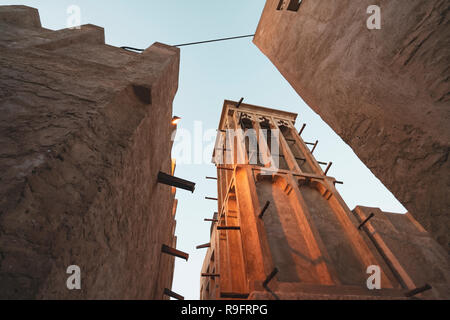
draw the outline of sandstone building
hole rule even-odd
[[[421,226],[409,213],[404,215],[384,212],[377,208],[356,207],[352,212],[347,206],[334,185],[341,183],[326,173],[331,165],[316,160],[313,154],[316,144],[304,141],[294,127],[297,114],[247,104],[225,101],[219,125],[213,160],[217,167],[218,193],[218,210],[212,220],[210,243],[198,247],[207,249],[201,275],[201,299],[449,299],[450,267],[446,252]],[[371,265],[380,267],[381,289],[369,290],[367,286],[368,269]]]
[[[411,0],[407,1],[373,0],[354,1],[350,0],[267,0],[254,40],[255,44],[272,62],[302,98],[354,151],[357,155],[424,227],[448,250],[449,246],[449,163],[448,159],[450,135],[449,94],[449,59],[450,55],[449,34],[449,2],[445,0]],[[381,29],[369,29],[366,22],[374,12],[367,9],[377,4],[381,11]]]
[[[42,28],[37,10],[23,6],[1,6],[0,11],[0,275],[0,299],[164,299],[164,288],[171,289],[174,257],[161,252],[163,245],[174,248],[176,241],[174,235],[176,202],[174,188],[157,183],[159,171],[172,175],[174,167],[171,160],[172,102],[178,86],[179,49],[156,42],[140,55],[104,44],[104,29],[93,25],[84,25],[79,29],[50,30]],[[81,290],[70,290],[66,287],[67,269],[72,264],[81,268]]]

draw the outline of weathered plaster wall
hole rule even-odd
[[[377,208],[358,206],[352,211],[356,217],[363,213],[367,218],[371,212],[375,214],[366,225],[370,225],[382,239],[387,247],[375,246],[384,257],[388,257],[386,248],[397,258],[399,263],[412,280],[417,287],[421,287],[426,284],[431,285],[433,289],[425,292],[421,294],[421,298],[430,299],[449,299],[450,277],[450,262],[447,253],[430,235],[409,213],[403,214],[384,212]],[[367,227],[363,227],[363,231],[368,235],[374,234]],[[367,237],[368,242],[373,241]],[[386,266],[379,266],[385,269]]]
[[[349,0],[303,0],[298,12],[276,10],[279,0],[268,0],[253,41],[273,63],[306,103],[349,144],[358,156],[417,219],[447,250],[449,243],[449,163],[448,159],[450,135],[449,94],[449,2],[444,0],[412,0],[408,1],[370,0],[353,1]],[[366,12],[369,5],[381,6],[382,29],[378,30],[367,30],[366,21],[369,16]]]
[[[103,28],[85,24],[81,29],[52,31],[42,28],[37,10],[22,6],[0,6],[0,255],[0,298],[81,299],[163,299],[163,287],[171,287],[174,258],[161,254],[161,244],[174,245],[174,194],[171,187],[156,184],[157,171],[171,172],[170,148],[172,103],[178,84],[179,52],[176,48],[156,43],[140,54],[105,45]],[[82,290],[69,291],[66,287],[66,268],[73,264],[81,267]]]

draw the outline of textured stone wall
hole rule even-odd
[[[81,29],[52,31],[42,28],[37,10],[22,6],[0,6],[0,289],[0,298],[79,299],[163,299],[163,289],[172,285],[173,257],[161,254],[161,244],[174,245],[174,193],[171,187],[156,183],[158,171],[171,172],[171,164],[172,102],[178,86],[179,49],[156,43],[139,55],[105,44],[103,28],[85,24]],[[66,268],[73,264],[81,267],[81,290],[66,289]]]
[[[375,215],[370,219],[362,229],[366,234],[367,242],[373,242],[375,250],[379,251],[382,256],[389,260],[391,254],[397,259],[400,266],[399,270],[403,269],[405,274],[409,276],[416,287],[421,287],[428,283],[434,290],[429,290],[421,294],[420,298],[429,299],[443,299],[448,300],[450,296],[450,266],[448,254],[413,217],[410,213],[400,214],[384,212],[377,208],[358,206],[352,211],[358,221],[361,215],[367,217],[372,213]],[[374,238],[375,232],[379,238]],[[384,242],[385,247],[379,243]],[[379,266],[383,269],[387,266]]]
[[[449,245],[449,163],[448,159],[450,135],[449,112],[449,2],[444,0],[412,0],[408,1],[370,0],[325,0],[319,1],[303,0],[298,11],[276,10],[279,0],[268,0],[259,23],[254,42],[273,63],[306,103],[348,144],[368,167],[435,238],[447,249]],[[365,26],[369,15],[365,12],[370,5],[379,5],[381,9],[381,30],[370,30]]]

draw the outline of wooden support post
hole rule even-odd
[[[194,192],[195,188],[195,183],[175,177],[171,175],[169,175],[160,171],[158,174],[158,178],[157,179],[158,183],[160,183],[164,184],[178,188],[184,189],[189,191]]]
[[[374,218],[374,213],[370,213],[370,214],[358,227],[359,231],[373,216]]]
[[[270,201],[267,201],[265,205],[258,216],[261,220],[262,219],[265,212],[270,204]]]
[[[278,269],[275,267],[274,269],[267,277],[264,281],[263,283],[263,287],[267,287],[267,286],[271,280],[275,277],[278,272]]]
[[[164,294],[175,299],[180,300],[184,300],[184,297],[166,288],[164,290]]]
[[[161,250],[164,253],[177,257],[184,259],[188,262],[189,254],[186,253],[163,244]]]
[[[424,286],[411,290],[405,293],[405,296],[408,297],[412,297],[418,294],[431,289],[433,288],[428,284],[425,284]]]
[[[212,245],[209,243],[201,245],[200,245],[195,248],[198,249],[208,248]]]

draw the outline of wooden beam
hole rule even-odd
[[[278,272],[278,269],[275,267],[273,271],[267,276],[263,283],[263,287],[267,287],[267,286],[271,280],[275,277]]]
[[[158,183],[160,183],[164,184],[178,188],[184,189],[189,191],[194,192],[195,188],[195,183],[175,177],[171,175],[164,173],[160,171],[157,178]]]
[[[209,243],[201,245],[200,245],[195,248],[198,249],[208,248],[212,245]]]
[[[311,153],[312,155],[315,150],[317,146],[319,141],[317,139],[311,151]]]
[[[265,212],[269,206],[270,205],[270,201],[267,201],[265,205],[258,216],[261,220],[262,219]]]
[[[234,171],[234,168],[219,167],[216,168],[220,170],[225,170]]]
[[[306,126],[306,124],[305,122],[302,126],[302,127],[299,132],[298,134],[301,135],[304,130]]]
[[[221,298],[236,299],[247,299],[249,295],[248,293],[241,293],[225,292],[221,292],[220,295]]]
[[[432,288],[429,284],[425,284],[424,286],[411,290],[405,293],[405,296],[408,297],[412,297],[425,291],[432,289]]]
[[[327,166],[325,171],[324,173],[326,176],[328,172],[332,165],[332,162],[329,162],[328,166]]]
[[[203,273],[202,273],[201,276],[204,277],[220,277],[220,274]]]
[[[217,230],[240,230],[240,227],[238,226],[217,226]]]
[[[180,300],[184,300],[184,297],[166,288],[164,290],[164,294],[175,299]]]
[[[186,253],[163,244],[161,250],[164,253],[177,257],[184,259],[188,262],[189,254]]]
[[[236,106],[236,108],[239,108],[242,103],[244,99],[243,96],[239,101]]]
[[[361,229],[373,216],[374,218],[374,213],[370,213],[370,214],[358,227],[358,229]]]

